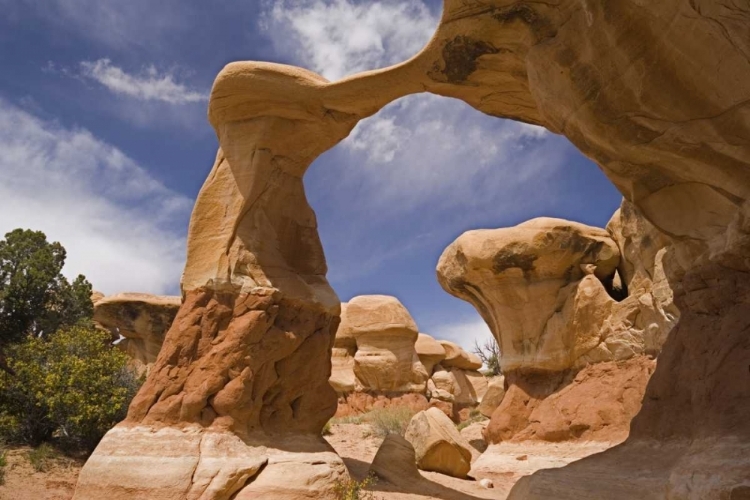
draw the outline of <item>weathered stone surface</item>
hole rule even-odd
[[[607,339],[608,349],[615,353],[616,359],[623,359],[630,352],[637,354],[645,353],[655,355],[659,353],[664,342],[679,318],[679,311],[674,303],[673,292],[667,279],[664,267],[664,259],[669,249],[670,241],[668,237],[659,231],[644,217],[639,209],[627,200],[623,200],[621,207],[614,215],[606,227],[618,245],[622,256],[618,270],[626,287],[628,297],[613,307],[612,317],[605,326],[603,337]]]
[[[443,347],[446,354],[445,359],[441,361],[441,365],[447,368],[455,368],[467,370],[477,370],[482,367],[482,363],[478,356],[473,353],[467,352],[457,344],[446,340],[440,340],[439,344]]]
[[[342,342],[352,342],[344,339],[353,339],[356,345],[352,365],[356,391],[391,392],[407,392],[424,393],[428,377],[424,367],[418,357],[415,346],[418,336],[417,326],[405,307],[394,297],[378,295],[354,297],[344,306],[337,335],[342,337]],[[344,357],[337,360],[337,381],[343,379]]]
[[[436,365],[433,375],[431,379],[432,384],[429,384],[431,395],[434,398],[452,402],[464,406],[476,406],[482,399],[487,390],[488,385],[487,378],[477,371],[464,370],[456,368],[451,368],[445,369],[440,365]]]
[[[257,350],[239,368],[261,365],[259,373],[247,374],[231,388],[244,395],[243,383],[279,389],[247,403],[261,407],[259,422],[271,422],[266,412],[276,410],[272,395],[318,390],[321,402],[331,397],[329,359],[339,302],[325,280],[325,265],[313,213],[305,199],[301,176],[315,158],[345,137],[359,120],[406,94],[427,91],[458,98],[488,114],[541,125],[564,135],[599,166],[643,216],[672,240],[662,264],[682,317],[670,333],[628,442],[616,448],[562,469],[541,472],[524,480],[510,498],[604,498],[716,499],[742,496],[750,469],[744,453],[750,434],[750,385],[747,380],[750,255],[750,137],[750,57],[750,7],[736,2],[685,0],[528,3],[469,0],[445,0],[440,27],[425,49],[407,62],[333,83],[305,70],[264,63],[232,63],[221,72],[214,86],[208,112],[221,146],[216,165],[198,199],[191,223],[183,288],[184,292],[264,296],[270,290],[285,322],[296,308],[305,320],[280,342],[289,350],[274,362],[282,366],[278,383],[272,383]],[[213,378],[186,393],[178,384],[144,388],[160,402],[138,401],[136,414],[174,421],[173,411],[159,404],[173,395],[172,407],[192,416],[196,407],[218,404],[212,398]],[[164,369],[201,364],[213,339],[204,337],[200,347],[184,337],[196,338],[200,322],[193,319],[194,330],[169,332],[165,344],[185,342],[185,349],[158,358]],[[94,475],[83,472],[75,498],[116,497],[118,474],[132,474],[115,464],[108,470],[96,453],[85,467],[109,473],[113,491],[86,493]],[[325,357],[325,366],[311,380],[296,375],[294,354],[302,351],[305,362]],[[312,428],[320,413],[307,422],[296,402],[290,410],[292,429]],[[255,320],[238,311],[237,317],[254,325],[266,322],[261,312]]]
[[[116,338],[125,337],[117,345],[131,356],[136,367],[139,371],[145,371],[153,365],[163,344],[164,338],[181,306],[181,298],[176,296],[158,296],[136,293],[122,293],[107,297],[101,296],[94,303],[94,321],[103,327],[111,331]]]
[[[435,365],[443,361],[446,357],[446,353],[444,347],[432,337],[423,333],[419,333],[418,338],[415,344],[415,349],[420,360],[425,368],[428,375],[431,376]]]
[[[411,443],[416,452],[417,466],[422,470],[438,472],[460,478],[465,478],[470,469],[472,456],[471,447],[460,434],[451,420],[443,412],[436,408],[431,408],[415,415],[410,422],[404,438]]]
[[[614,444],[623,441],[628,435],[630,421],[640,408],[646,386],[656,364],[653,360],[641,356],[626,361],[596,363],[576,372],[537,373],[533,374],[513,372],[506,374],[509,384],[508,390],[502,402],[494,412],[487,430],[488,442],[539,440],[555,442],[576,439],[587,441],[606,441]]]
[[[488,380],[487,385],[487,390],[482,399],[478,409],[481,414],[489,418],[498,406],[501,404],[506,392],[505,389],[505,378],[502,376],[496,376]]]
[[[410,442],[398,434],[390,433],[385,438],[377,452],[372,462],[370,469],[376,476],[389,482],[396,485],[402,485],[423,480],[417,467],[416,462],[415,450]]]
[[[469,231],[462,235],[443,252],[437,268],[439,282],[449,292],[473,304],[487,322],[496,338],[502,353],[501,364],[504,372],[520,368],[552,370],[563,370],[585,363],[581,358],[600,344],[600,330],[613,302],[598,279],[607,280],[614,276],[619,260],[619,249],[605,230],[557,219],[542,218],[532,220],[511,228]],[[587,266],[592,266],[594,275],[587,275]]]

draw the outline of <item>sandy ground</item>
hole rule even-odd
[[[49,460],[45,472],[36,472],[27,458],[30,448],[15,448],[6,451],[5,484],[0,487],[0,500],[68,500],[72,498],[78,474],[83,464],[83,460],[75,460],[67,458],[57,458]]]
[[[542,468],[559,467],[588,455],[602,451],[610,446],[602,443],[562,444],[536,443],[503,444],[490,447],[473,465],[471,475],[478,480],[462,480],[431,472],[420,472],[426,481],[412,487],[397,487],[382,480],[371,488],[374,498],[378,500],[422,500],[431,498],[448,500],[505,499],[513,485],[521,477]],[[27,459],[29,448],[16,448],[8,451],[6,455],[7,462],[4,486],[0,486],[0,500],[71,500],[77,477],[83,462],[66,458],[59,458],[49,461],[46,472],[36,472]],[[331,428],[332,434],[326,438],[344,460],[352,476],[358,480],[366,478],[371,463],[382,440],[373,436],[370,427],[365,424],[333,424]],[[478,479],[492,479],[495,488],[486,489],[480,485]]]
[[[612,445],[605,443],[525,443],[519,444],[507,443],[492,446],[473,464],[471,474],[477,480],[462,480],[436,473],[420,471],[427,482],[419,485],[417,490],[407,491],[384,482],[375,485],[372,489],[376,498],[380,500],[415,500],[433,498],[452,500],[494,499],[505,500],[512,487],[519,478],[543,468],[560,467],[586,456],[603,451]],[[372,436],[368,425],[337,424],[331,426],[332,434],[326,438],[344,460],[350,472],[356,479],[361,480],[368,474],[369,466],[382,440]],[[495,488],[485,489],[479,483],[479,479],[491,479]]]

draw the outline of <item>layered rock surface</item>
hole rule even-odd
[[[750,7],[738,2],[685,0],[527,3],[499,0],[445,0],[440,27],[425,49],[405,63],[331,83],[305,70],[264,63],[232,63],[219,73],[208,109],[221,146],[215,167],[200,194],[191,221],[180,323],[190,328],[173,327],[128,420],[108,435],[86,465],[75,498],[122,497],[128,483],[150,488],[146,471],[128,466],[151,453],[155,465],[171,463],[168,442],[178,446],[182,439],[153,437],[159,426],[208,434],[208,428],[238,438],[243,429],[281,432],[271,417],[278,411],[290,432],[313,429],[336,407],[328,363],[340,303],[325,280],[325,264],[312,212],[305,199],[301,176],[312,161],[347,135],[359,119],[372,114],[396,98],[423,90],[461,99],[487,114],[537,124],[562,134],[599,165],[612,182],[670,242],[662,265],[681,314],[678,325],[669,333],[628,441],[619,447],[562,469],[538,473],[520,482],[510,498],[613,498],[721,499],[747,495],[750,394],[747,373],[750,290],[750,91]],[[231,497],[242,471],[252,470],[257,462],[252,453],[220,474],[204,498]],[[214,452],[206,448],[206,468],[196,475],[191,462],[166,468],[162,484],[203,484]],[[554,365],[577,363],[588,342],[566,357],[538,355],[557,352],[552,344],[531,349],[533,362]],[[253,482],[273,491],[301,491],[288,482],[281,484],[267,465]],[[115,454],[117,434],[131,428],[143,436],[151,451],[140,450],[132,438]],[[322,459],[323,475],[306,466],[297,469],[301,477],[331,478],[338,467]],[[259,330],[273,331],[269,355],[259,348]],[[215,395],[227,386],[226,401],[241,402],[240,408],[213,404]],[[152,498],[192,498],[180,486],[171,497],[156,493],[156,485],[145,496]],[[529,359],[523,340],[517,339],[513,361]],[[313,361],[308,378],[297,376],[299,360]],[[252,451],[263,440],[241,439]],[[203,456],[195,446],[180,456]],[[324,499],[327,479],[316,483]],[[221,308],[222,320],[215,329],[213,317]],[[171,384],[169,372],[179,373]]]
[[[176,296],[158,296],[136,293],[122,293],[108,297],[100,296],[94,303],[94,321],[111,332],[115,338],[125,337],[116,345],[130,355],[137,370],[141,372],[148,371],[156,360],[163,343],[166,334],[179,310],[181,303],[181,298]]]
[[[417,465],[422,470],[438,472],[460,478],[465,478],[471,467],[472,447],[460,434],[451,420],[442,412],[436,408],[431,408],[415,415],[410,422],[405,433],[405,438],[414,447]]]

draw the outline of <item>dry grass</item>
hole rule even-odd
[[[335,417],[328,422],[324,428],[324,432],[330,433],[330,429],[331,425],[340,424],[368,424],[372,430],[372,435],[383,438],[389,434],[394,433],[403,436],[409,423],[415,412],[407,407],[399,406],[380,408],[374,409],[367,413],[355,416],[339,417]]]

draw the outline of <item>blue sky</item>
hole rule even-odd
[[[276,61],[307,67],[333,80],[352,73],[400,62],[419,51],[432,35],[439,18],[438,2],[417,0],[222,0],[214,2],[191,0],[47,0],[0,0],[0,232],[23,226],[42,230],[69,249],[66,274],[84,273],[102,292],[136,291],[177,294],[185,253],[184,240],[192,204],[214,160],[217,141],[206,119],[207,97],[214,77],[225,63],[236,60]],[[401,99],[358,125],[349,138],[314,162],[305,179],[309,199],[316,211],[329,266],[329,280],[343,301],[366,292],[395,295],[408,307],[422,331],[469,346],[489,331],[471,306],[443,292],[435,278],[435,265],[443,249],[466,229],[508,227],[537,216],[555,216],[603,227],[619,204],[621,197],[595,165],[583,157],[563,138],[531,126],[488,117],[461,102],[422,94]]]

